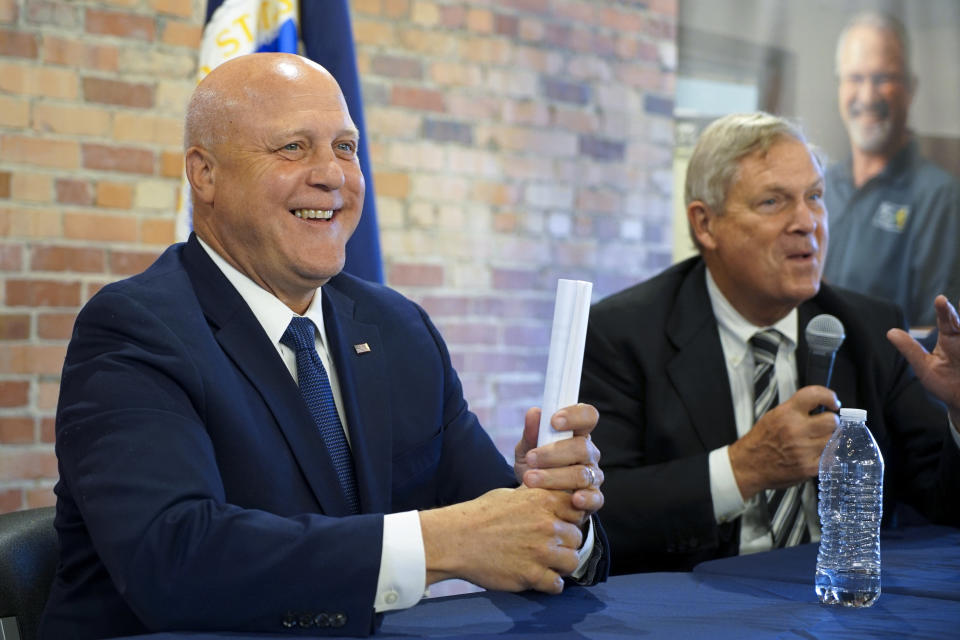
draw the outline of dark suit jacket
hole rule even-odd
[[[599,302],[590,312],[580,399],[596,405],[601,417],[593,438],[603,454],[605,507],[604,524],[611,544],[612,573],[658,570],[685,570],[704,560],[738,554],[740,520],[717,526],[709,486],[708,453],[737,439],[732,399],[716,321],[707,294],[704,264],[698,256],[674,266],[660,275]],[[844,406],[867,409],[869,425],[885,458],[885,514],[891,513],[893,501],[905,500],[936,521],[959,524],[960,456],[951,437],[943,406],[926,393],[904,360],[885,337],[887,329],[903,325],[902,313],[894,305],[822,284],[819,294],[799,307],[800,338],[797,353],[800,386],[804,385],[807,349],[802,330],[813,316],[827,312],[842,320],[847,336],[836,357],[831,386]]]
[[[193,238],[169,249],[145,273],[103,288],[79,314],[64,366],[56,429],[60,479],[56,488],[61,560],[41,629],[43,639],[98,638],[174,629],[208,629],[365,635],[375,627],[373,603],[381,555],[383,514],[461,502],[498,487],[516,486],[515,476],[467,406],[443,341],[423,310],[393,290],[341,274],[323,287],[323,309],[331,356],[338,372],[358,481],[362,515],[349,516],[328,453],[292,378],[248,306]],[[367,342],[370,352],[358,354],[353,345]]]

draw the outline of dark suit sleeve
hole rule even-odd
[[[92,547],[135,617],[149,630],[206,629],[365,635],[372,630],[374,615],[372,604],[379,568],[383,515],[332,518],[312,513],[278,515],[229,503],[218,468],[218,455],[205,428],[209,393],[196,367],[195,354],[148,309],[126,296],[101,292],[80,314],[68,352],[62,380],[57,426],[57,453],[61,472],[60,507],[65,522],[80,522],[71,511],[78,511],[84,525],[60,531],[64,557],[72,566],[88,565],[99,572],[97,559],[80,557]],[[343,615],[341,628],[315,627],[315,615]],[[299,616],[309,616],[311,629],[298,629]],[[97,612],[108,619],[114,611]]]
[[[594,545],[590,555],[586,561],[584,573],[578,579],[568,575],[564,579],[568,585],[585,586],[590,586],[606,581],[610,573],[610,545],[604,528],[596,512],[591,517],[594,533]]]
[[[601,415],[593,437],[601,452],[605,481],[604,485],[605,505],[601,513],[611,547],[611,573],[619,574],[639,571],[689,569],[698,561],[717,555],[720,544],[729,544],[734,525],[718,527],[714,517],[709,482],[708,454],[688,428],[674,428],[690,422],[680,401],[668,386],[665,371],[657,366],[656,346],[641,344],[637,337],[638,328],[623,320],[619,309],[593,309],[590,315],[579,400],[595,405]]]

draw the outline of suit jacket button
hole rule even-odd
[[[302,614],[299,618],[298,623],[301,628],[308,628],[312,627],[314,623],[314,619],[313,615],[309,614]]]
[[[339,612],[331,615],[331,626],[335,628],[339,628],[344,626],[347,621],[347,616],[343,613]]]
[[[326,628],[331,625],[330,617],[326,612],[322,612],[315,617],[314,622],[317,627]]]
[[[297,625],[297,619],[295,615],[289,612],[282,620],[282,626],[286,628],[291,628]]]

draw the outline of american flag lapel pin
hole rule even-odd
[[[354,348],[357,355],[361,355],[367,353],[371,351],[369,344],[365,342],[362,343],[354,344]]]

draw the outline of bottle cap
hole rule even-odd
[[[839,412],[840,417],[858,421],[866,421],[867,415],[866,410],[855,408],[841,408]]]

